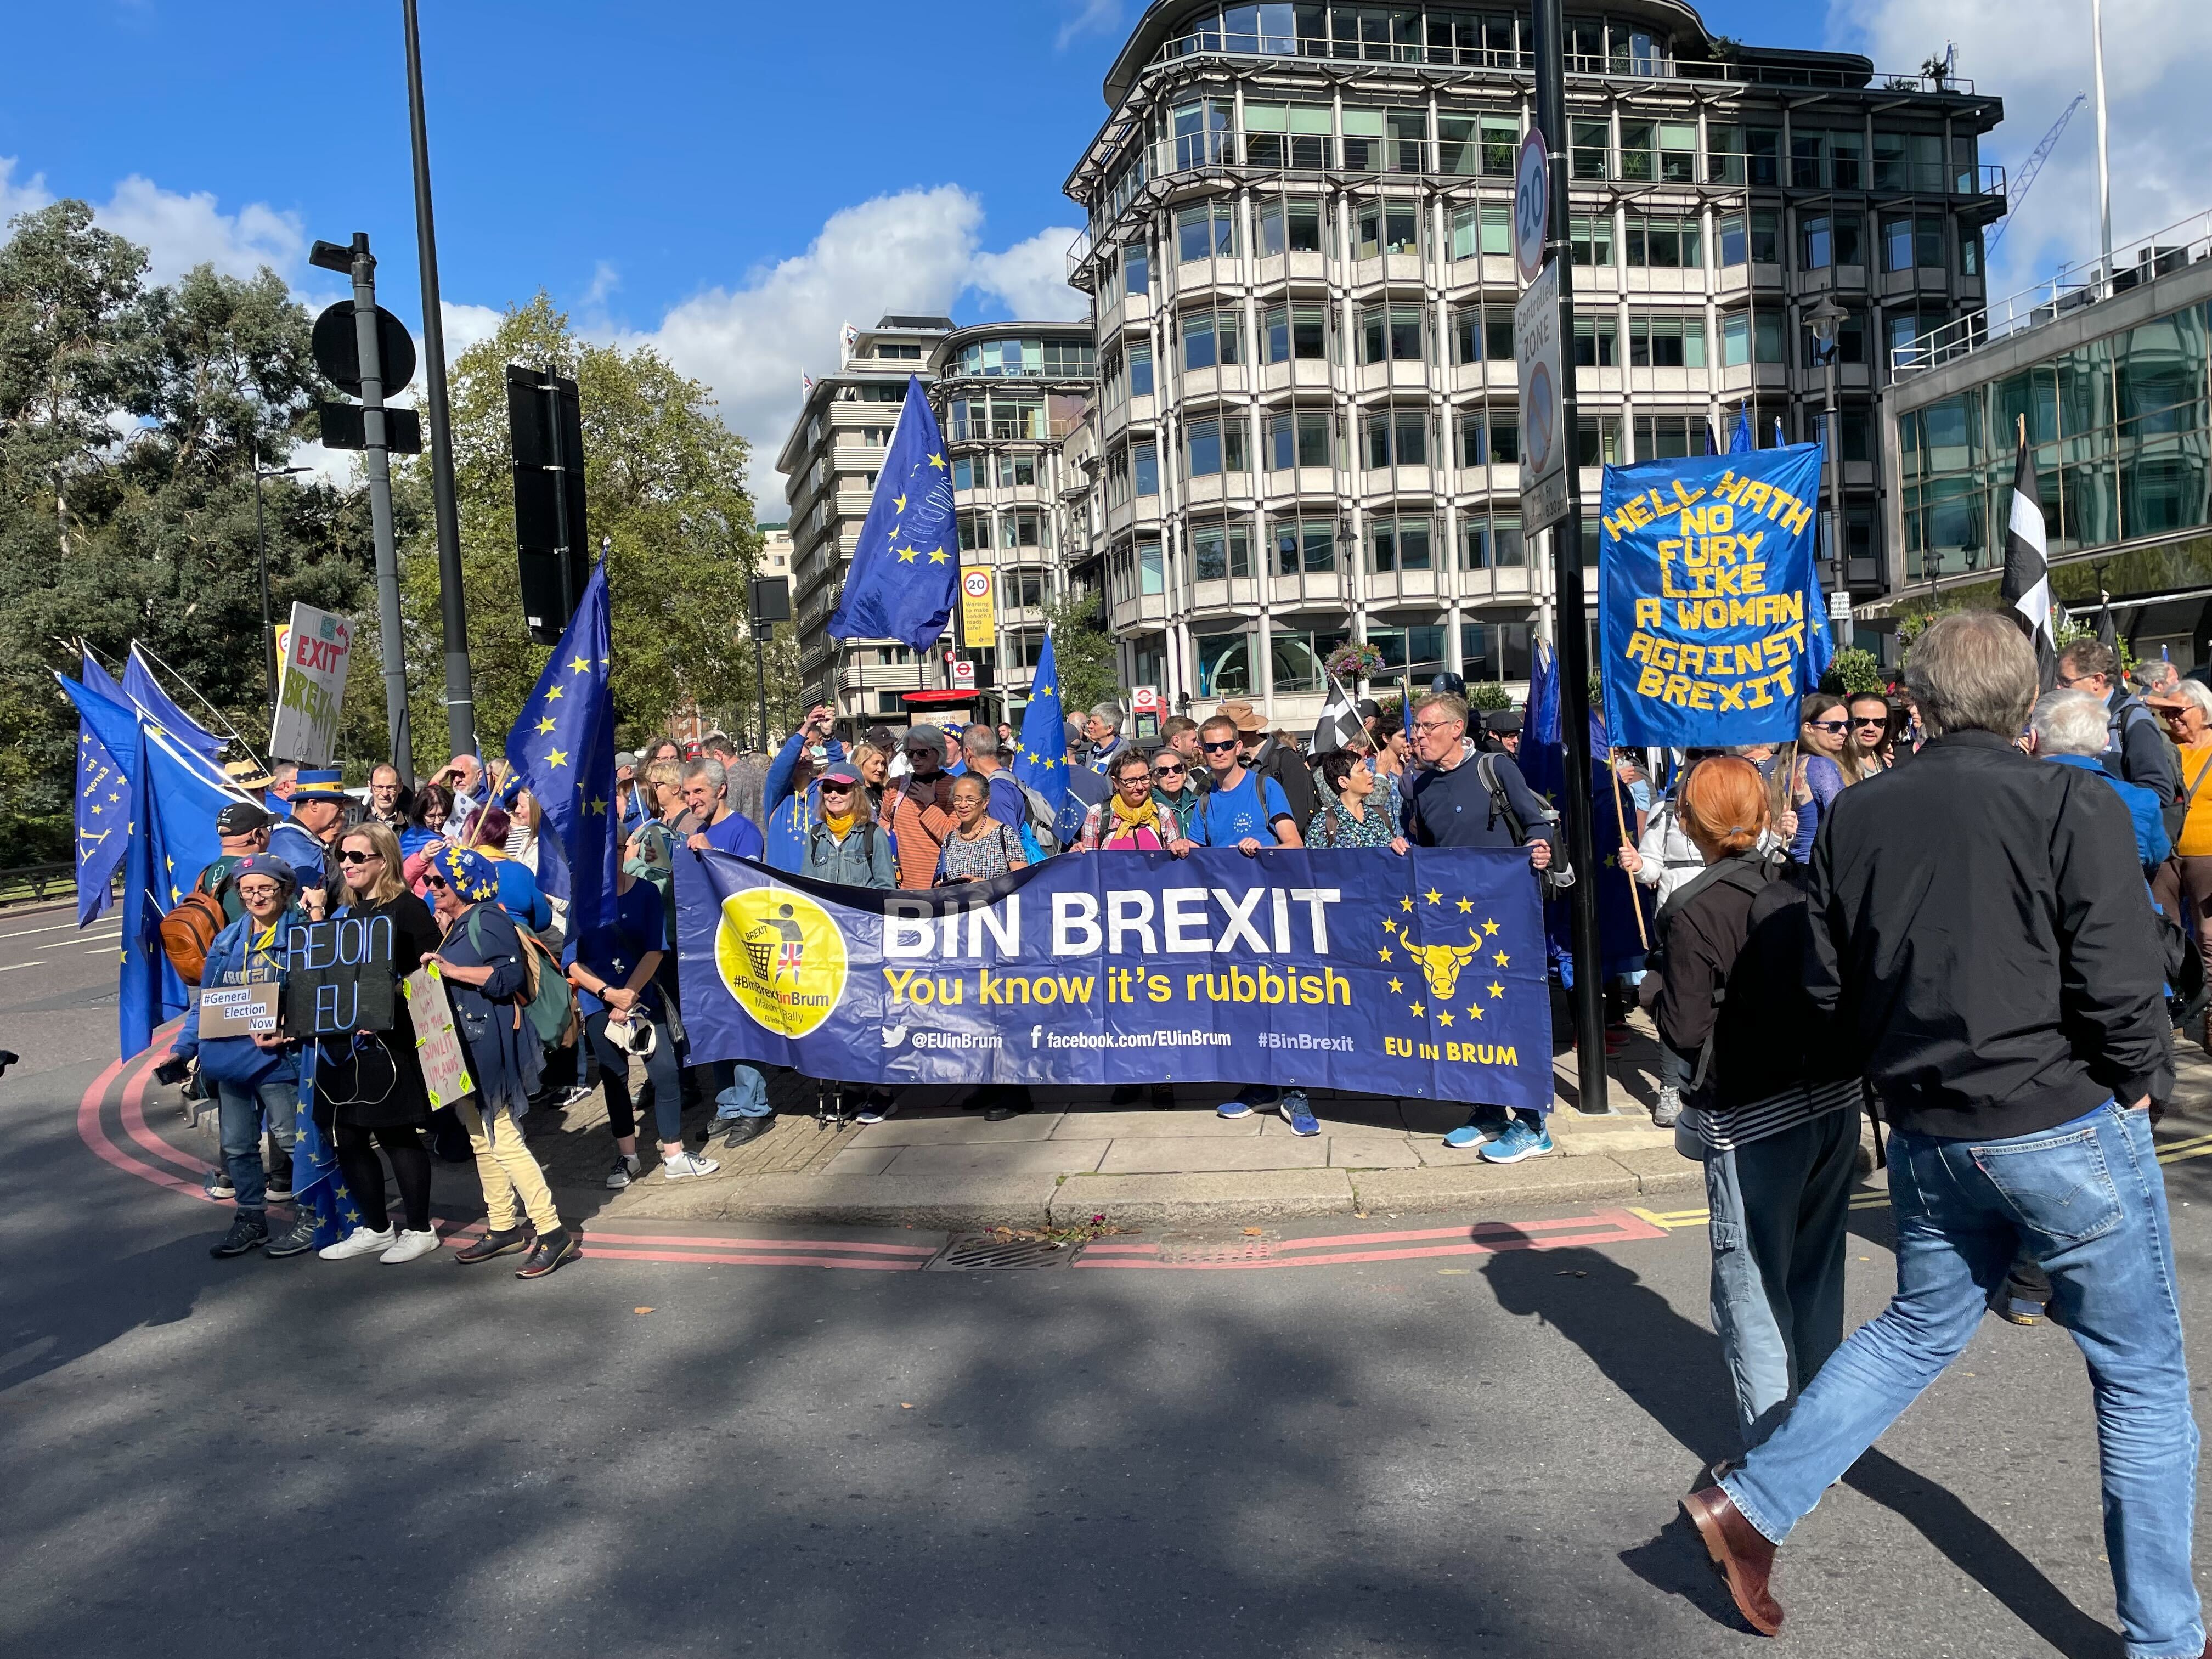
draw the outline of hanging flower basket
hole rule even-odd
[[[1383,670],[1385,664],[1381,653],[1373,644],[1364,642],[1346,642],[1329,653],[1325,663],[1328,671],[1340,682],[1370,678]]]

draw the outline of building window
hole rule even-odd
[[[1364,307],[1360,313],[1362,363],[1371,363],[1388,361],[1421,361],[1423,307],[1413,305]]]
[[[1571,217],[1571,242],[1572,264],[1578,266],[1610,267],[1614,264],[1613,221],[1610,215],[1576,216]]]
[[[1320,361],[1328,356],[1328,308],[1322,305],[1278,305],[1270,307],[1264,314],[1267,362],[1279,362],[1293,360]]]
[[[1191,532],[1193,569],[1195,580],[1218,580],[1231,578],[1243,579],[1251,577],[1249,528],[1241,521],[1194,525]]]
[[[1361,422],[1364,464],[1370,471],[1427,464],[1427,416],[1423,410],[1387,408],[1363,416]]]
[[[1139,496],[1156,496],[1159,494],[1157,444],[1148,441],[1134,444],[1131,448],[1132,465],[1135,495]]]
[[[1465,206],[1454,210],[1451,224],[1451,258],[1455,261],[1481,255],[1504,256],[1511,253],[1511,210],[1510,204]]]
[[[1251,678],[1250,635],[1241,630],[1230,633],[1197,635],[1194,640],[1198,695],[1202,697],[1249,695],[1258,690]]]
[[[1327,685],[1326,659],[1350,638],[1348,627],[1318,629],[1277,628],[1272,633],[1270,640],[1270,669],[1273,690],[1286,694],[1320,691]]]
[[[1152,396],[1154,389],[1153,377],[1152,349],[1149,343],[1131,343],[1127,350],[1129,387],[1132,396]]]
[[[1503,305],[1463,307],[1452,313],[1455,362],[1471,363],[1487,358],[1501,362],[1512,362],[1514,357],[1512,308]]]
[[[1722,216],[1717,222],[1721,264],[1723,267],[1743,264],[1747,260],[1760,264],[1778,264],[1778,216],[1774,210],[1754,210],[1747,214],[1735,213]]]
[[[1420,213],[1418,203],[1394,198],[1362,204],[1358,210],[1355,257],[1363,260],[1385,254],[1418,254]]]
[[[1233,203],[1223,198],[1182,210],[1176,214],[1178,260],[1187,263],[1213,258],[1233,258],[1239,252]]]
[[[1841,363],[1863,364],[1866,361],[1866,314],[1862,311],[1850,310],[1838,328],[1835,344],[1836,361]],[[1807,368],[1821,368],[1824,361],[1809,328],[1801,328],[1803,348],[1803,362]]]
[[[1245,106],[1245,148],[1248,164],[1255,167],[1319,171],[1329,167],[1334,129],[1333,108],[1326,105],[1266,105],[1247,100]]]
[[[1697,129],[1693,124],[1623,120],[1620,130],[1620,177],[1625,182],[1696,183]]]
[[[1514,514],[1490,514],[1477,507],[1466,514],[1461,520],[1462,568],[1472,570],[1522,568],[1525,562],[1525,552],[1520,517]]]
[[[1688,416],[1638,416],[1634,422],[1637,461],[1685,457],[1703,453],[1705,434],[1702,422],[1695,422]],[[1692,447],[1693,427],[1696,431],[1696,447]]]
[[[1219,310],[1188,310],[1178,313],[1176,320],[1182,347],[1182,367],[1186,372],[1243,362],[1242,312],[1227,307]]]
[[[1002,515],[1000,521],[1000,546],[1009,550],[1049,550],[1051,544],[1050,521],[1039,508],[1020,508]]]
[[[1395,516],[1369,520],[1370,569],[1378,573],[1431,569],[1431,520],[1425,517]]]
[[[1036,482],[1036,458],[1031,453],[1011,454],[1001,453],[998,458],[997,471],[999,486],[1002,488],[1034,487]]]
[[[1493,465],[1518,465],[1521,458],[1517,407],[1502,406],[1488,411],[1486,421],[1491,460]]]
[[[1633,367],[1704,368],[1706,362],[1704,318],[1685,313],[1632,313],[1630,323],[1630,363]]]
[[[1279,256],[1288,252],[1322,252],[1321,208],[1316,201],[1275,198],[1262,202],[1257,211],[1262,257]]]
[[[1982,272],[1983,237],[1979,228],[1969,225],[1961,225],[1959,233],[1959,272],[1964,277],[1979,277]]]
[[[952,486],[957,491],[972,489],[975,486],[975,464],[970,457],[957,457],[952,459],[951,468]]]
[[[1462,677],[1471,684],[1479,681],[1525,680],[1530,677],[1533,661],[1532,627],[1527,623],[1466,622],[1462,623]]]
[[[1333,520],[1277,520],[1270,525],[1270,544],[1274,550],[1276,574],[1329,574],[1336,568],[1336,526]]]
[[[1619,465],[1622,460],[1620,417],[1612,416],[1579,416],[1577,465],[1587,468],[1607,465]]]
[[[1480,407],[1462,409],[1457,412],[1454,422],[1456,436],[1456,465],[1463,469],[1486,465],[1488,459],[1485,413]]]
[[[1734,312],[1723,314],[1721,319],[1723,367],[1745,367],[1755,355],[1759,363],[1778,363],[1784,361],[1781,318],[1767,313]]]
[[[1571,123],[1572,177],[1577,180],[1604,180],[1609,177],[1608,155],[1610,143],[1609,124],[1602,120],[1576,120]]]
[[[1149,256],[1146,244],[1140,241],[1126,244],[1121,252],[1124,285],[1128,295],[1149,295]]]
[[[1158,595],[1164,592],[1164,577],[1161,544],[1157,540],[1139,540],[1135,549],[1140,594]]]
[[[1618,323],[1615,316],[1609,313],[1601,316],[1581,314],[1575,319],[1573,339],[1575,362],[1581,367],[1611,368],[1617,365]]]
[[[963,553],[988,550],[992,544],[990,530],[990,514],[983,513],[962,512],[957,516],[960,550]]]
[[[1233,103],[1227,99],[1204,99],[1173,108],[1170,117],[1176,149],[1176,164],[1178,171],[1218,165],[1234,158],[1229,133],[1232,124]]]
[[[1001,611],[1019,611],[1042,608],[1047,602],[1050,592],[1049,575],[1047,572],[1036,569],[1014,569],[1006,573],[999,590]]]
[[[1442,624],[1385,626],[1370,624],[1366,640],[1381,655],[1389,677],[1412,676],[1423,678],[1442,671],[1447,630]]]
[[[1332,416],[1328,410],[1295,410],[1267,416],[1267,465],[1269,471],[1286,471],[1297,466],[1323,468],[1332,465],[1331,442]]]
[[[1194,477],[1249,471],[1246,427],[1243,418],[1234,416],[1227,417],[1210,416],[1188,422],[1186,428],[1186,451],[1188,476]]]
[[[1832,250],[1830,217],[1826,215],[1807,215],[1800,219],[1800,265],[1804,270],[1820,270],[1829,268],[1832,263]]]
[[[1656,216],[1631,212],[1626,218],[1627,264],[1632,267],[1699,269],[1704,264],[1700,222],[1696,217]]]

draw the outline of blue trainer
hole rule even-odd
[[[1224,1119],[1239,1119],[1250,1115],[1254,1109],[1253,1103],[1241,1094],[1222,1103],[1217,1109],[1217,1116]]]
[[[1283,1119],[1289,1126],[1293,1134],[1302,1138],[1319,1135],[1321,1125],[1310,1109],[1306,1093],[1303,1090],[1292,1089],[1285,1091],[1280,1101],[1279,1109]]]
[[[1497,1139],[1482,1148],[1480,1156],[1486,1161],[1499,1164],[1510,1164],[1547,1154],[1556,1150],[1547,1127],[1531,1127],[1526,1120],[1516,1116]]]
[[[1446,1148],[1457,1151],[1480,1148],[1503,1133],[1510,1121],[1503,1113],[1478,1112],[1467,1124],[1447,1133],[1443,1143]]]

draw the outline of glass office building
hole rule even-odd
[[[1083,436],[1089,543],[1066,551],[1078,574],[1097,587],[1130,684],[1156,684],[1177,708],[1244,696],[1291,724],[1318,711],[1328,652],[1355,638],[1418,680],[1446,667],[1474,679],[1525,680],[1534,638],[1548,630],[1548,556],[1522,526],[1510,229],[1514,154],[1533,117],[1530,19],[1504,6],[1237,4],[1161,0],[1146,9],[1105,79],[1109,116],[1066,182],[1089,226],[1070,255],[1071,281],[1093,296],[1099,398]],[[1678,0],[1626,0],[1568,20],[1568,100],[1583,495],[1595,505],[1600,463],[1700,453],[1748,417],[1765,443],[1815,436],[1825,380],[1802,318],[1826,295],[1846,309],[1838,355],[1847,579],[1869,599],[1885,589],[1873,410],[1889,348],[1981,304],[1981,228],[2002,208],[2003,175],[1978,158],[2001,106],[1959,79],[1883,75],[1856,56],[1753,48],[1712,36]]]

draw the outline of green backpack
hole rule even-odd
[[[565,1048],[574,1043],[580,1024],[575,994],[556,956],[532,930],[517,924],[516,931],[522,945],[526,981],[523,998],[517,1002],[518,1023],[526,1017],[541,1044],[547,1048]],[[471,908],[465,919],[470,944],[481,954],[483,948],[476,922],[480,906]]]

